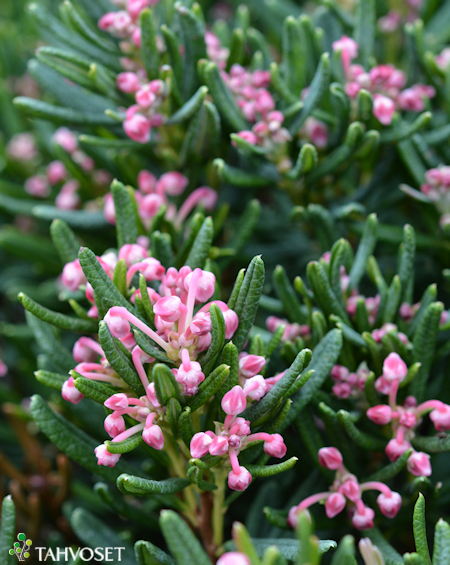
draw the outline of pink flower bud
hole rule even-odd
[[[332,470],[336,470],[340,468],[343,463],[343,459],[341,454],[339,450],[333,447],[324,447],[319,450],[318,455],[320,465],[328,469]]]
[[[80,202],[80,198],[77,192],[79,185],[79,181],[73,179],[66,182],[55,199],[55,204],[56,208],[63,210],[71,210],[75,209],[79,206]]]
[[[398,442],[397,438],[392,438],[388,443],[385,449],[386,454],[391,461],[395,461],[397,459],[411,447],[411,445],[409,441]]]
[[[189,183],[189,179],[185,176],[178,172],[169,172],[162,175],[159,179],[157,185],[157,191],[170,196],[177,196],[183,193]]]
[[[339,52],[348,54],[349,59],[355,59],[358,55],[358,44],[354,40],[344,34],[340,39],[333,42],[332,45],[333,50]]]
[[[270,85],[271,79],[270,71],[263,70],[257,69],[252,74],[252,79],[253,85],[257,88],[264,88]]]
[[[356,480],[348,479],[339,488],[339,492],[351,501],[356,503],[360,499],[361,495],[360,486]]]
[[[262,371],[266,363],[265,358],[261,356],[250,354],[244,353],[239,354],[239,372],[242,377],[248,378],[258,374]]]
[[[223,436],[216,436],[212,441],[209,447],[209,453],[214,456],[223,456],[228,450],[228,439]]]
[[[237,415],[243,412],[247,405],[246,397],[244,391],[239,385],[235,385],[230,391],[226,393],[222,399],[221,404],[222,408],[226,414],[231,415]]]
[[[352,392],[352,388],[350,384],[345,382],[340,382],[333,385],[332,390],[336,397],[340,398],[341,399],[346,399],[350,397]]]
[[[145,170],[141,170],[138,175],[137,181],[138,187],[140,191],[146,194],[150,194],[155,192],[156,188],[157,180],[155,176],[149,171]]]
[[[55,131],[55,133],[53,137],[53,141],[61,146],[65,151],[69,153],[73,153],[77,149],[78,145],[77,139],[75,135],[68,128],[62,127]]]
[[[238,417],[236,418],[235,418],[234,422],[230,429],[230,434],[234,435],[238,435],[242,437],[243,437],[250,434],[250,423],[243,418],[242,417]]]
[[[125,319],[120,316],[112,316],[109,310],[104,318],[104,320],[108,326],[109,330],[110,330],[112,335],[117,338],[123,338],[129,334],[131,330],[130,323]]]
[[[186,364],[183,359],[183,362],[180,366],[176,373],[176,379],[179,383],[184,385],[189,390],[193,389],[197,390],[199,384],[205,380],[205,376],[202,371],[200,363],[194,361],[190,361]]]
[[[33,135],[27,132],[25,133],[20,133],[13,136],[7,145],[6,150],[9,156],[14,159],[20,161],[32,161],[38,154],[38,150]]]
[[[281,458],[285,456],[287,450],[283,437],[279,434],[272,434],[272,437],[271,441],[264,441],[264,452],[272,457]]]
[[[47,176],[49,183],[53,185],[63,181],[67,175],[67,171],[65,165],[61,161],[57,160],[52,162],[48,165],[46,170]]]
[[[408,371],[407,367],[405,363],[397,353],[393,352],[388,355],[383,364],[383,378],[391,382],[395,380],[403,381],[406,376]]]
[[[145,443],[157,450],[162,450],[164,446],[164,436],[162,430],[158,425],[153,424],[145,427],[142,433],[142,436]],[[154,414],[151,414],[146,418],[150,418]]]
[[[103,210],[104,216],[108,223],[115,225],[116,221],[115,208],[113,198],[111,193],[107,193],[104,197],[104,208]]]
[[[148,84],[143,86],[136,92],[135,99],[138,105],[142,108],[146,110],[150,108],[156,102],[157,98],[155,94],[151,91]]]
[[[74,404],[78,404],[84,397],[84,396],[75,386],[73,377],[72,376],[64,382],[62,387],[61,394],[64,399]]]
[[[379,425],[383,425],[387,424],[391,421],[392,415],[392,409],[387,405],[379,405],[372,407],[367,410],[367,417],[373,422]]]
[[[373,97],[374,101],[373,106],[373,113],[380,123],[384,125],[388,125],[391,124],[393,115],[395,111],[395,105],[393,101],[389,98],[383,95],[379,94],[375,94]]]
[[[308,117],[304,125],[305,132],[307,136],[315,146],[319,148],[323,148],[327,145],[329,137],[329,130],[327,126],[324,122],[320,121],[313,117]]]
[[[0,359],[0,377],[4,377],[6,376],[8,372],[8,368],[4,361]]]
[[[230,489],[240,491],[244,491],[248,487],[252,480],[252,476],[245,467],[241,466],[239,468],[239,474],[236,474],[232,469],[228,475],[228,485]]]
[[[151,130],[151,125],[150,121],[146,117],[139,113],[135,113],[132,117],[126,119],[123,123],[123,127],[126,134],[133,140],[139,143],[145,144],[150,140]]]
[[[206,302],[211,298],[214,293],[215,287],[215,276],[213,273],[206,271],[202,271],[197,281],[197,284],[195,296],[197,302],[202,303]],[[194,272],[187,274],[184,284],[187,290],[191,289],[190,288]]]
[[[239,320],[237,314],[232,309],[228,309],[223,313],[225,324],[225,339],[231,339],[238,328],[239,324]]]
[[[149,1],[147,0],[128,0],[127,6],[127,10],[133,20],[137,20],[140,14],[144,9],[150,5]]]
[[[430,414],[430,418],[433,422],[436,430],[439,431],[446,431],[450,430],[450,406],[446,404],[442,404],[442,407],[433,410]]]
[[[237,135],[252,145],[257,145],[258,141],[258,139],[256,135],[251,131],[247,130],[239,131]],[[237,145],[235,141],[234,142],[233,140],[232,145],[236,147]]]
[[[227,552],[220,557],[215,565],[251,565],[249,558],[245,554],[237,552]]]
[[[243,389],[246,396],[252,400],[259,401],[266,393],[266,385],[264,377],[260,375],[255,376],[250,378],[245,382]]]
[[[110,437],[114,438],[120,434],[120,433],[124,432],[126,428],[124,418],[119,414],[113,414],[108,415],[105,419],[104,424],[105,430],[110,436]]]
[[[31,195],[38,198],[46,198],[50,193],[50,189],[48,181],[46,177],[42,175],[36,175],[28,178],[25,182],[24,187],[26,192]]]
[[[100,30],[108,32],[111,32],[114,26],[115,14],[114,12],[110,12],[103,15],[98,22],[98,26]]]
[[[377,498],[377,502],[379,506],[381,511],[386,517],[390,518],[394,518],[397,514],[401,507],[402,503],[402,499],[399,493],[392,491],[390,496],[385,495],[387,494],[381,493]]]
[[[67,263],[63,268],[62,277],[62,282],[67,289],[73,292],[77,291],[80,286],[87,283],[87,280],[81,267],[80,263],[77,258],[75,261]]]
[[[364,506],[364,509],[362,513],[359,512],[359,510],[354,513],[352,519],[352,525],[359,530],[364,530],[372,528],[374,525],[373,521],[375,514],[371,508]]]
[[[126,244],[122,246],[119,252],[118,259],[120,260],[124,259],[129,268],[132,264],[139,262],[148,257],[147,250],[140,245],[136,244]]]
[[[147,281],[161,280],[165,273],[165,268],[161,265],[160,261],[152,257],[148,257],[143,260],[140,264],[140,271],[144,276]]]
[[[399,419],[399,423],[403,426],[407,428],[411,428],[415,427],[417,423],[417,419],[415,413],[406,411],[407,412],[402,412]]]
[[[109,452],[104,444],[97,446],[94,451],[98,461],[98,465],[108,466],[112,468],[116,465],[120,458],[122,454],[113,454]]]
[[[116,78],[116,83],[119,90],[126,93],[133,93],[137,92],[140,88],[140,81],[138,75],[132,72],[124,72],[118,74]]]
[[[148,220],[154,217],[164,203],[163,199],[160,195],[156,194],[149,194],[144,196],[138,204],[140,217],[144,220]]]
[[[103,404],[108,408],[115,411],[116,410],[126,409],[129,405],[128,401],[128,397],[123,393],[117,393],[108,398]]]
[[[260,89],[257,93],[255,103],[255,110],[263,116],[264,116],[275,108],[275,103],[272,96],[269,91],[264,89]]]
[[[401,92],[398,97],[398,102],[400,106],[403,110],[415,112],[420,112],[424,110],[425,106],[423,99],[419,92],[413,88],[408,88]]]
[[[432,472],[430,461],[430,457],[428,454],[421,452],[413,452],[408,459],[407,463],[407,467],[409,472],[416,476],[430,476]]]
[[[160,317],[164,322],[169,322],[173,323],[177,321],[180,317],[181,313],[181,308],[180,310],[182,304],[180,298],[176,296],[170,296],[168,297],[160,298],[155,304],[153,310],[155,315]]]
[[[203,432],[199,432],[194,435],[191,440],[190,445],[190,453],[193,458],[201,458],[209,452],[209,448],[213,440],[211,436]]]
[[[205,335],[211,331],[212,327],[211,323],[211,319],[209,313],[203,312],[199,312],[194,318],[190,326],[190,330],[194,335],[201,336]]]
[[[326,513],[328,518],[333,518],[341,512],[345,508],[346,504],[346,500],[344,496],[340,493],[334,492],[328,497],[326,501],[325,506]]]

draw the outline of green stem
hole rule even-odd
[[[215,482],[218,488],[212,491],[213,497],[212,523],[213,529],[213,539],[214,543],[217,548],[221,547],[223,543],[224,517],[226,509],[224,504],[225,498],[225,488],[227,473],[226,469],[216,467],[210,471],[215,475]]]

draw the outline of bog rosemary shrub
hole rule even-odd
[[[29,513],[34,534],[49,550],[74,544],[105,548],[119,538],[125,563],[264,565],[333,563],[445,565],[450,555],[447,474],[450,430],[448,281],[449,171],[448,101],[450,20],[448,3],[407,2],[393,8],[368,0],[353,3],[247,2],[242,4],[160,0],[66,0],[57,9],[39,2],[27,6],[26,26],[32,21],[41,39],[11,105],[11,88],[2,89],[3,138],[0,189],[3,294],[18,301],[4,310],[1,396],[4,410],[24,450],[36,454],[37,463],[19,466],[6,428],[5,486],[0,537],[1,558],[14,560],[16,515],[23,530],[22,512]],[[39,497],[49,501],[45,513],[39,513]]]

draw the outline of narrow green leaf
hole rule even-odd
[[[309,349],[305,349],[297,355],[295,360],[283,376],[259,402],[254,403],[243,412],[243,417],[253,422],[257,420],[276,406],[279,401],[286,396],[291,387],[300,376],[302,372],[306,370],[311,359],[312,354]]]
[[[110,453],[119,454],[128,453],[132,451],[143,443],[142,433],[138,433],[133,435],[126,439],[120,442],[116,442],[108,440],[104,442],[107,448]]]
[[[337,548],[333,555],[331,565],[357,565],[357,562],[355,558],[355,541],[352,535],[345,535],[339,543]]]
[[[313,261],[308,264],[307,269],[307,278],[318,304],[324,312],[326,316],[333,314],[338,315],[345,323],[350,324],[347,313],[345,309],[334,293],[331,287],[326,273],[322,265],[318,262]]]
[[[413,527],[415,544],[417,553],[419,554],[427,565],[431,565],[431,560],[428,545],[426,530],[425,503],[425,499],[422,493],[419,493],[419,496],[414,507],[413,520]]]
[[[139,565],[152,565],[156,563],[163,565],[176,565],[174,559],[162,550],[157,547],[150,542],[139,540],[135,545],[135,558]]]
[[[137,394],[141,395],[145,392],[141,381],[131,361],[126,356],[117,344],[108,327],[105,321],[100,322],[98,332],[100,345],[101,345],[107,359],[111,366],[117,373]]]
[[[227,165],[223,159],[218,158],[213,161],[213,164],[216,168],[219,176],[222,180],[227,182],[234,186],[253,188],[263,187],[268,185],[271,181],[267,178],[261,177],[237,168]]]
[[[366,269],[367,261],[374,251],[377,239],[377,234],[378,222],[376,214],[372,214],[367,218],[363,234],[356,254],[355,259],[349,274],[350,278],[349,288],[353,289],[357,287]]]
[[[5,565],[10,565],[15,562],[15,558],[9,554],[9,550],[13,548],[14,543],[16,540],[15,536],[16,516],[15,506],[13,501],[11,495],[7,495],[2,502],[0,529],[0,554]]]
[[[193,269],[198,268],[204,268],[205,262],[209,254],[209,251],[212,243],[214,231],[213,221],[211,217],[206,217],[193,243],[192,247],[186,260],[185,264]]]
[[[175,363],[170,359],[168,358],[165,352],[156,347],[155,343],[145,334],[139,330],[135,329],[133,331],[137,345],[146,353],[159,361],[163,363],[167,363],[172,365]]]
[[[117,389],[114,389],[104,383],[88,379],[79,374],[75,371],[71,371],[70,373],[74,380],[75,387],[84,395],[94,401],[103,405],[105,401],[115,393]]]
[[[36,378],[39,382],[56,390],[61,391],[63,383],[68,380],[68,376],[43,370],[39,370],[34,373]]]
[[[294,290],[287,276],[285,268],[278,264],[273,273],[273,284],[276,295],[283,303],[285,311],[290,321],[290,322],[302,324],[306,322],[306,314],[302,311],[300,303]]]
[[[406,465],[407,461],[413,450],[409,449],[404,453],[395,461],[383,467],[378,471],[373,474],[363,482],[370,481],[379,481],[385,483],[397,475]]]
[[[205,99],[209,89],[205,86],[201,86],[191,98],[175,113],[170,117],[167,123],[169,125],[181,123],[190,119],[198,112],[202,105]]]
[[[118,246],[119,250],[124,244],[136,243],[136,239],[138,235],[138,231],[136,218],[133,203],[129,194],[125,186],[117,180],[114,180],[111,186],[111,191],[114,201],[114,205],[116,212],[116,226]]]
[[[365,534],[380,550],[386,562],[386,565],[404,565],[402,557],[389,543],[386,539],[384,535],[376,528],[371,529],[366,531]]]
[[[142,60],[149,80],[153,80],[159,77],[159,54],[157,46],[157,32],[152,10],[148,9],[141,11],[140,18],[142,38],[141,40],[142,46],[141,50]]]
[[[225,321],[221,310],[216,304],[212,304],[209,309],[212,327],[212,336],[211,343],[205,355],[201,360],[201,364],[206,374],[210,372],[218,355],[222,349],[225,341]]]
[[[246,467],[249,472],[255,477],[266,477],[273,476],[290,469],[297,463],[298,459],[297,457],[291,457],[291,458],[281,463],[272,465],[253,465],[247,464]]]
[[[299,152],[295,166],[285,175],[292,180],[297,180],[303,175],[309,172],[317,165],[318,161],[318,155],[317,150],[314,145],[309,144],[305,143],[301,148]]]
[[[144,479],[144,478],[127,474],[121,474],[117,479],[117,486],[122,493],[127,494],[143,495],[162,494],[171,494],[179,492],[191,484],[188,479],[178,478],[172,478],[159,481]]]
[[[393,322],[397,314],[400,305],[402,289],[400,279],[398,275],[395,275],[390,285],[386,301],[383,318],[383,323]]]
[[[179,19],[184,47],[184,68],[182,78],[182,89],[185,99],[189,98],[194,92],[198,82],[197,75],[197,64],[198,60],[207,58],[206,46],[204,38],[205,33],[204,24],[194,12],[179,4],[176,8]]]
[[[355,425],[348,411],[340,409],[337,415],[339,421],[353,441],[359,446],[371,451],[378,450],[383,450],[386,442],[377,438],[374,438],[360,431]]]
[[[170,510],[162,510],[160,518],[160,526],[166,542],[178,565],[191,565],[195,563],[197,565],[211,565],[211,562],[197,539],[188,526],[178,514]]]
[[[69,316],[59,313],[53,311],[40,305],[23,293],[19,293],[18,298],[24,308],[43,321],[53,325],[61,329],[71,331],[83,333],[94,333],[97,329],[97,323],[94,321],[89,321]]]
[[[370,59],[373,54],[375,43],[376,19],[376,15],[375,0],[361,0],[356,7],[356,15],[354,35],[355,39],[359,47],[359,57],[363,66],[367,69]]]
[[[152,375],[155,385],[155,389],[158,400],[162,406],[166,406],[171,398],[175,398],[182,406],[185,400],[181,392],[180,387],[173,374],[167,365],[159,363],[153,367]]]
[[[445,565],[450,562],[450,527],[448,523],[441,518],[437,522],[435,530],[434,546],[433,557],[433,565]]]
[[[54,244],[63,263],[65,264],[77,259],[80,245],[74,233],[64,220],[54,220],[50,227],[50,233]]]
[[[295,96],[300,97],[301,91],[306,85],[306,51],[305,38],[299,21],[293,16],[288,16],[284,23],[282,35],[282,58],[284,73],[284,78],[289,88]]]

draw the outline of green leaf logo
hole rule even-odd
[[[10,555],[16,555],[19,561],[23,561],[29,557],[30,557],[29,549],[32,544],[32,540],[26,539],[26,535],[23,533],[19,533],[17,537],[18,541],[14,543],[14,547],[8,551]]]

